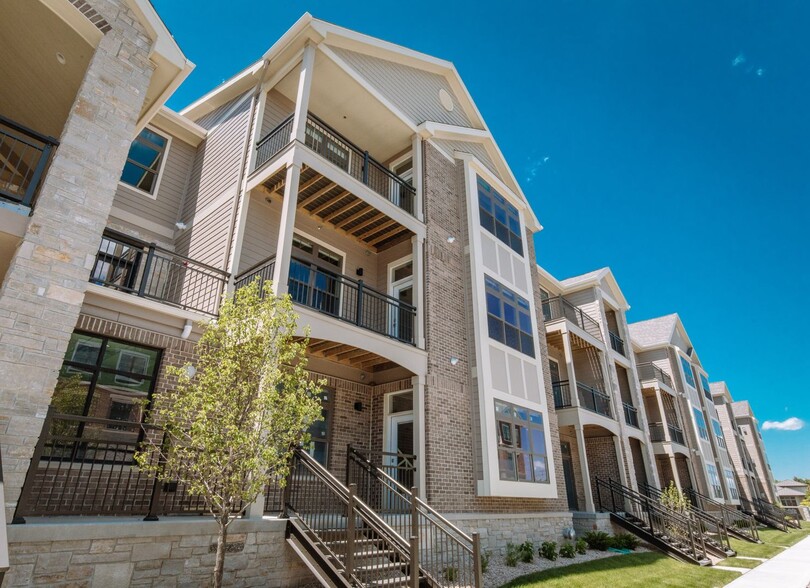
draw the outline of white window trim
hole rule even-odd
[[[172,143],[172,136],[150,125],[148,125],[144,128],[155,133],[166,139],[167,141],[161,160],[157,174],[155,186],[152,194],[125,182],[119,178],[118,183],[121,186],[153,200],[157,200],[157,196],[160,188],[161,182]],[[123,175],[123,167],[121,172]]]

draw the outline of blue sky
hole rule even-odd
[[[735,399],[749,399],[761,423],[796,417],[808,423],[799,431],[768,430],[763,433],[776,477],[810,476],[810,312],[806,309],[810,291],[810,110],[809,3],[799,0],[650,2],[646,0],[545,1],[507,4],[410,1],[406,4],[371,2],[272,2],[229,0],[227,11],[220,2],[152,1],[196,69],[168,104],[178,110],[255,60],[306,10],[317,17],[454,62],[544,226],[537,238],[538,261],[560,279],[610,265],[631,305],[630,322],[678,311],[712,380],[726,380]]]

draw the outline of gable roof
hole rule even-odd
[[[569,290],[582,287],[591,286],[599,286],[608,292],[615,303],[624,310],[628,310],[630,307],[626,300],[610,267],[605,267],[583,274],[564,279],[560,282],[565,289]]]
[[[807,484],[794,480],[783,480],[785,481],[776,482],[776,486],[782,488],[801,488],[803,489],[807,487]]]
[[[633,323],[628,324],[631,340],[641,348],[647,348],[670,344],[676,327],[680,319],[676,313]]]

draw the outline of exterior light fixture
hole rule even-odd
[[[194,377],[196,375],[197,371],[195,367],[190,364],[185,367],[185,372],[188,378],[190,379]]]
[[[447,242],[451,244],[455,242],[456,238],[456,237],[451,235],[447,237]]]
[[[59,64],[64,65],[66,64],[66,59],[63,53],[59,52],[56,52],[56,59]]]
[[[450,360],[450,364],[454,366],[458,364],[459,360],[459,358],[455,357],[451,357]]]

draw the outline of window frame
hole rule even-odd
[[[498,463],[498,479],[502,482],[513,482],[531,484],[550,484],[552,477],[549,464],[549,453],[553,453],[546,437],[547,418],[542,411],[518,405],[506,400],[493,398],[493,407],[495,415],[497,448],[496,449],[496,459]],[[503,477],[500,466],[500,451],[505,451],[513,456],[515,468],[515,478],[513,479]],[[531,480],[518,478],[518,460],[516,456],[520,454],[528,455],[531,468]],[[535,457],[542,457],[545,463],[545,480],[536,480],[534,462]],[[519,439],[517,426],[525,427],[528,431],[529,448],[518,448]],[[533,430],[539,432],[543,445],[544,453],[535,451]],[[506,405],[510,410],[511,414],[507,416],[498,411],[498,404]],[[541,422],[539,426],[531,420],[532,413],[539,415]],[[526,420],[518,418],[516,410],[524,411],[527,416]],[[507,439],[509,443],[502,443],[501,439]]]
[[[484,279],[484,289],[487,329],[489,339],[497,342],[512,350],[532,358],[537,358],[535,327],[532,318],[531,303],[527,300],[486,273]],[[505,307],[506,303],[515,308],[516,326],[508,322],[505,316]],[[490,294],[498,299],[499,304],[500,316],[491,313],[488,297]],[[510,345],[506,338],[507,326],[517,331],[517,347]],[[493,336],[491,320],[496,320],[500,322],[503,339]],[[530,331],[523,330],[521,326],[521,312],[528,318]],[[530,354],[523,348],[524,340],[522,334],[531,337]],[[504,291],[508,292],[514,298],[510,301],[508,296],[504,297]],[[496,291],[494,287],[490,286],[490,282],[497,285],[500,290]],[[520,301],[525,302],[525,307],[521,306]]]
[[[157,195],[159,191],[163,174],[171,147],[173,137],[169,134],[159,130],[151,125],[146,125],[133,140],[130,144],[130,150],[132,145],[140,136],[143,131],[147,130],[160,136],[166,140],[166,144],[163,149],[160,159],[153,190],[149,192],[143,189],[128,183],[123,180],[123,174],[127,164],[130,160],[128,151],[124,166],[121,171],[118,183],[128,189],[133,190],[153,200],[157,200]],[[133,161],[134,164],[141,168],[143,167],[141,164]]]
[[[696,407],[692,407],[694,420],[695,420],[696,427],[698,430],[698,434],[700,438],[708,442],[710,440],[708,428],[705,418],[701,410]]]
[[[331,455],[332,438],[335,401],[336,388],[325,386],[322,389],[322,393],[327,395],[326,402],[321,397],[321,416],[325,417],[317,423],[325,423],[326,432],[325,439],[315,439],[311,433],[311,429],[317,424],[313,423],[305,432],[310,435],[309,446],[304,449],[319,463],[321,463],[314,454],[314,447],[315,443],[323,443],[325,447],[324,454],[324,461],[327,463],[322,463],[323,467],[328,468]]]
[[[496,189],[491,182],[484,179],[480,173],[476,173],[476,192],[478,199],[478,226],[490,234],[516,254],[525,259],[526,253],[526,245],[524,241],[524,225],[522,218],[521,211]],[[482,183],[488,190],[484,190],[486,197],[491,199],[492,210],[488,212],[482,203]],[[503,202],[502,208],[504,215],[505,223],[498,220],[497,207]],[[506,231],[507,240],[497,233],[498,224],[503,225]],[[492,218],[492,227],[487,226],[484,222],[484,213]],[[517,224],[518,232],[514,232],[510,226],[510,221],[514,218]],[[516,236],[521,250],[516,249],[512,241],[512,236]],[[514,211],[514,216],[509,215]]]
[[[684,377],[686,384],[697,390],[697,385],[695,381],[695,377],[693,372],[691,363],[688,359],[681,355],[678,355],[681,363],[681,368],[684,373]]]

